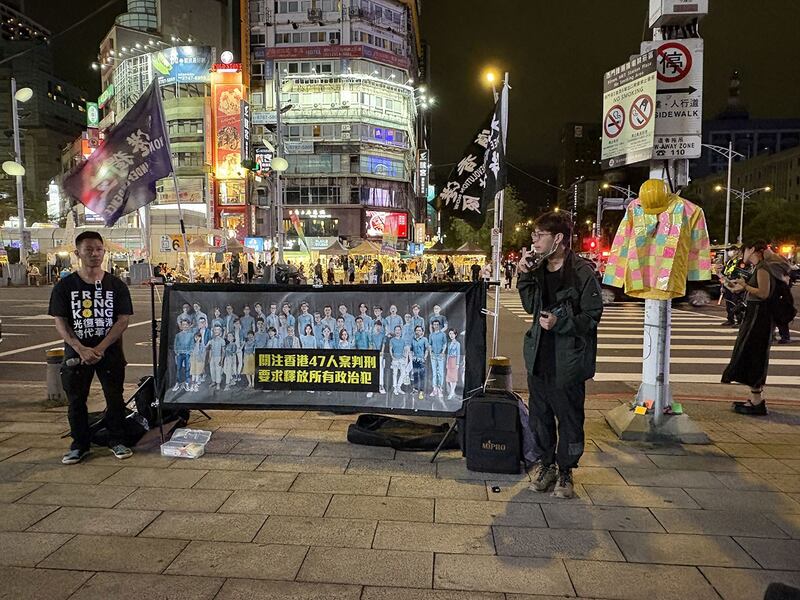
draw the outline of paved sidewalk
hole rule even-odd
[[[435,466],[427,462],[430,456],[347,444],[346,427],[354,418],[314,412],[214,411],[210,422],[193,416],[193,426],[215,431],[205,456],[196,460],[162,459],[155,439],[123,463],[100,448],[83,464],[63,467],[59,460],[68,443],[59,437],[66,429],[65,409],[41,409],[42,386],[7,384],[0,395],[0,598],[82,599],[127,598],[235,599],[526,600],[567,597],[633,599],[758,600],[771,580],[800,586],[800,405],[772,403],[770,417],[749,419],[730,413],[728,403],[686,401],[687,410],[712,438],[714,445],[661,447],[618,442],[601,415],[618,404],[619,394],[594,394],[587,404],[587,451],[576,474],[578,498],[566,501],[528,491],[529,476],[502,476],[468,472],[458,452],[446,452]]]

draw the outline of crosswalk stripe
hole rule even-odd
[[[704,384],[706,383],[717,384],[721,383],[720,374],[677,373],[670,373],[669,378],[670,383],[697,383]],[[594,380],[603,382],[610,381],[625,381],[636,382],[641,381],[641,372],[599,372],[595,374]],[[797,386],[797,377],[793,376],[779,376],[769,375],[767,381],[767,386]]]
[[[641,362],[641,357],[599,355],[597,358],[597,363],[630,363]],[[670,356],[670,363],[675,364],[697,364],[699,360],[695,357],[680,357]],[[727,357],[702,357],[702,364],[727,364],[731,361],[729,356]],[[798,363],[793,359],[782,359],[770,358],[769,362],[770,366],[789,366]]]
[[[671,344],[671,351],[719,351],[730,352],[734,344],[706,345],[682,344]],[[598,349],[607,350],[643,350],[643,344],[628,344],[612,343],[608,344],[598,343]],[[800,351],[800,347],[773,345],[769,352],[796,352]],[[696,360],[705,360],[705,356],[704,358]],[[715,337],[710,339],[719,339]]]

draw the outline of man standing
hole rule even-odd
[[[70,450],[62,459],[62,464],[76,464],[88,455],[91,443],[87,408],[86,404],[92,380],[95,373],[102,386],[106,402],[106,422],[109,433],[109,446],[115,457],[122,459],[130,457],[133,452],[122,443],[124,414],[123,387],[126,363],[123,351],[122,337],[133,311],[130,294],[126,284],[101,268],[105,252],[102,236],[95,231],[86,231],[77,236],[75,253],[81,261],[81,267],[74,273],[58,282],[51,293],[49,314],[55,318],[56,329],[66,343],[64,365],[61,371],[62,384],[69,401],[68,416],[73,441]]]
[[[734,292],[725,286],[721,286],[726,312],[727,319],[720,325],[729,327],[741,325],[743,316],[743,311],[742,307],[745,293],[739,292]],[[739,277],[737,270],[745,268],[745,266],[740,257],[739,248],[732,246],[726,249],[726,261],[722,270],[723,276],[730,279],[734,279]]]
[[[534,267],[531,263],[532,254],[523,248],[518,268],[519,275],[517,285],[525,311],[534,316],[532,325],[524,340],[524,354],[528,375],[530,422],[538,444],[541,461],[538,471],[534,475],[532,489],[538,492],[547,492],[554,486],[553,496],[570,499],[574,494],[571,470],[577,467],[584,448],[584,415],[585,381],[594,376],[595,370],[598,326],[603,308],[599,284],[592,264],[568,249],[572,233],[571,221],[565,213],[549,212],[538,218],[532,236],[534,252],[544,258]]]

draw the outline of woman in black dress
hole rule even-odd
[[[767,415],[766,405],[761,395],[767,377],[770,347],[772,340],[773,320],[768,301],[774,287],[772,263],[765,261],[765,254],[770,252],[765,241],[757,241],[750,244],[743,244],[744,252],[743,259],[746,264],[754,266],[753,272],[747,279],[741,278],[732,279],[722,278],[724,285],[734,293],[745,292],[746,311],[737,336],[730,362],[722,376],[722,383],[736,382],[750,386],[750,396],[746,402],[734,402],[733,408],[735,412],[748,415]]]

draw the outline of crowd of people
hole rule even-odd
[[[391,390],[396,396],[408,393],[423,399],[430,373],[430,397],[443,399],[446,389],[448,400],[455,397],[457,384],[462,380],[464,363],[459,331],[451,325],[438,304],[432,305],[430,315],[422,316],[420,304],[412,304],[404,315],[398,312],[397,304],[390,304],[386,315],[382,306],[359,303],[354,315],[345,303],[338,304],[335,315],[333,305],[327,304],[312,312],[309,302],[304,300],[295,308],[288,302],[241,304],[238,315],[232,304],[211,307],[209,316],[198,302],[184,303],[177,319],[178,330],[172,343],[175,360],[175,381],[172,391],[198,392],[206,379],[210,390],[230,391],[239,386],[254,387],[255,353],[258,348],[355,349],[379,350],[380,356],[380,394],[386,394],[385,381],[391,373]]]

